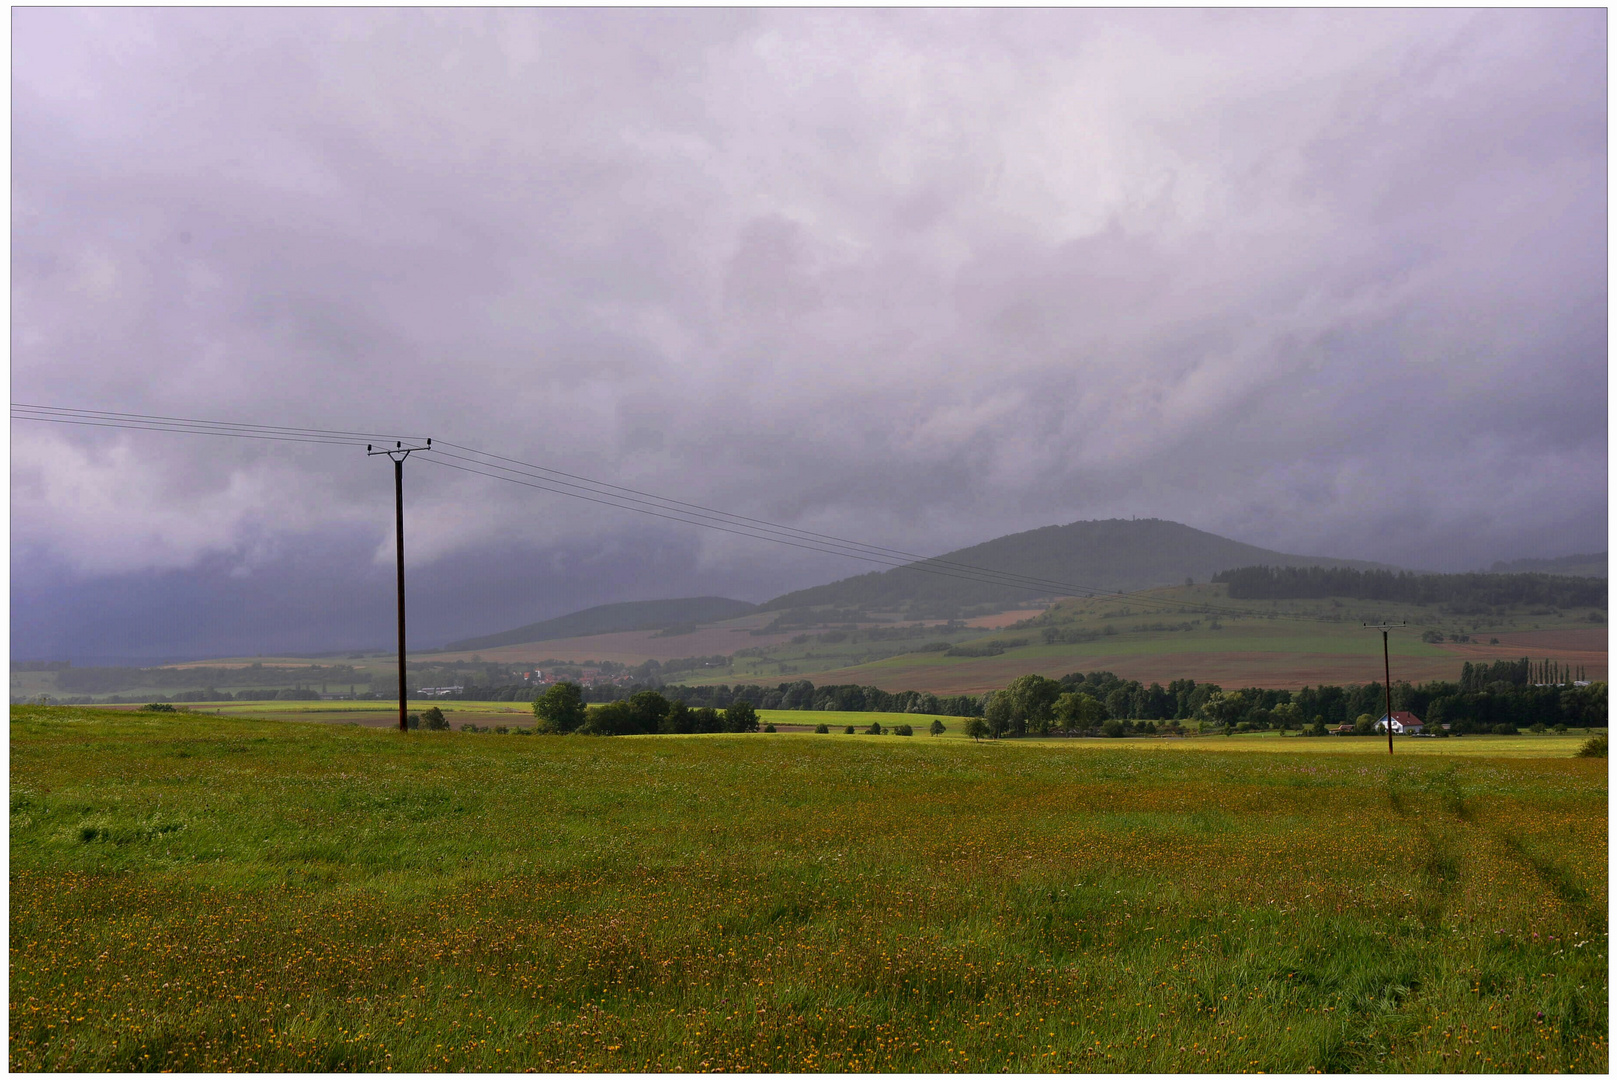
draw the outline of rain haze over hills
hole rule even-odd
[[[1465,570],[1607,550],[1607,16],[1603,10],[1379,11],[17,10],[13,19],[12,401],[247,423],[417,434],[769,521],[931,556],[1035,528],[1098,519],[1163,518],[1263,549],[1434,570]],[[383,646],[392,635],[392,472],[359,449],[12,421],[12,656],[148,658]],[[610,602],[709,595],[759,602],[873,569],[853,560],[742,538],[455,471],[420,454],[406,466],[412,632],[425,643],[483,634]]]

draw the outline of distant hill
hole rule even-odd
[[[945,617],[974,606],[1011,602],[1087,589],[1124,591],[1183,584],[1187,576],[1205,584],[1217,572],[1248,565],[1344,567],[1363,570],[1394,568],[1369,562],[1277,553],[1161,519],[1111,519],[1050,526],[999,538],[937,557],[928,563],[950,562],[1066,583],[1071,589],[1020,588],[947,576],[906,567],[870,573],[786,594],[762,606],[776,610],[826,605],[867,610],[901,610],[915,616]]]
[[[503,632],[449,643],[444,651],[462,651],[624,631],[656,629],[683,624],[709,623],[737,617],[758,609],[755,604],[718,597],[623,602],[594,607]]]
[[[1608,578],[1608,552],[1595,553],[1570,555],[1551,559],[1522,559],[1496,562],[1489,570],[1494,573],[1525,573],[1532,572],[1584,577]]]

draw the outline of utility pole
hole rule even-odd
[[[395,448],[376,449],[367,444],[367,456],[387,455],[394,462],[396,509],[397,602],[399,685],[399,731],[408,731],[407,716],[405,591],[404,574],[404,523],[402,499],[402,473],[404,460],[414,451],[431,449],[430,437],[424,446],[403,447],[402,442],[396,442]]]
[[[1362,624],[1367,628],[1380,630],[1383,634],[1384,656],[1385,696],[1385,723],[1388,740],[1388,749],[1389,755],[1393,754],[1392,711],[1390,705],[1390,666],[1388,636],[1390,629],[1396,626],[1403,626],[1407,624],[1402,622],[1398,624]]]

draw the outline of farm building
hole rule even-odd
[[[1419,734],[1425,729],[1422,721],[1411,713],[1406,711],[1395,711],[1392,715],[1392,729],[1395,734]],[[1375,729],[1378,733],[1386,730],[1387,719],[1385,715],[1376,722]]]

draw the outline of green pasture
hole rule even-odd
[[[872,660],[858,643],[840,647],[840,652],[818,651],[812,657],[780,655],[791,671],[781,675],[764,660],[738,660],[731,669],[682,680],[691,684],[744,681],[774,682],[835,671],[835,681],[884,686],[893,674],[935,671],[941,674],[986,661],[1024,665],[1029,671],[1050,668],[1052,663],[1078,672],[1092,668],[1095,657],[1115,664],[1120,657],[1188,656],[1212,654],[1255,653],[1341,658],[1350,664],[1361,660],[1367,670],[1380,669],[1381,641],[1358,626],[1319,626],[1264,619],[1226,619],[1220,630],[1172,631],[1126,631],[1076,643],[1043,644],[1036,629],[999,632],[970,643],[979,646],[1008,639],[1029,638],[1029,644],[1011,647],[990,658],[956,657],[939,652],[896,651]],[[1423,642],[1416,633],[1389,638],[1389,654],[1394,658],[1452,661],[1457,676],[1461,661],[1440,646]],[[1253,674],[1253,684],[1264,685],[1264,676]],[[1276,661],[1266,657],[1266,668]]]
[[[1116,750],[1178,752],[1248,752],[1298,754],[1341,754],[1389,756],[1386,737],[1312,737],[1272,730],[1232,735],[1142,736],[1107,738],[1029,737],[1003,741],[1067,752]],[[1590,732],[1539,735],[1525,732],[1514,736],[1477,735],[1443,738],[1394,737],[1393,757],[1572,758],[1590,737]],[[964,734],[965,717],[893,713],[848,713],[780,710],[758,710],[760,721],[780,725],[828,724],[830,734],[843,736],[846,726],[854,726],[857,738],[874,739],[864,734],[873,718],[883,724],[883,739],[903,739],[886,732],[893,724],[911,724],[915,739],[972,741]],[[942,720],[947,730],[937,737],[927,734],[932,719]],[[804,732],[779,732],[781,737],[811,734]]]
[[[1601,1072],[1608,1070],[1607,775],[1604,760],[1376,754],[1330,739],[1185,739],[1180,747],[1230,743],[1230,753],[1168,752],[1150,739],[975,743],[965,739],[794,734],[611,738],[425,733],[235,717],[15,707],[10,740],[10,1068],[42,1070],[1166,1072],[1170,1071]]]
[[[1457,676],[1461,661],[1441,646],[1421,641],[1422,631],[1469,635],[1474,643],[1487,643],[1494,635],[1520,630],[1589,628],[1589,611],[1503,610],[1484,616],[1456,616],[1428,606],[1355,600],[1230,601],[1225,585],[1204,585],[1149,590],[1114,599],[1061,601],[1044,619],[1059,629],[1100,635],[1081,642],[1043,644],[1040,625],[974,633],[964,643],[977,647],[1024,638],[1028,644],[1007,649],[994,660],[1022,662],[1031,670],[1059,661],[1083,671],[1092,658],[1146,657],[1246,652],[1305,656],[1380,659],[1380,635],[1367,632],[1362,623],[1387,621],[1408,624],[1388,639],[1392,657],[1452,662]],[[886,676],[899,672],[949,671],[982,659],[916,651],[924,641],[872,641],[868,632],[844,630],[843,640],[827,643],[810,630],[804,643],[773,646],[762,657],[736,658],[729,670],[709,670],[682,681],[697,683],[786,680],[835,671],[835,680],[883,685]],[[963,642],[961,636],[938,633],[937,639]],[[1251,685],[1265,685],[1257,675]]]
[[[1385,737],[1306,737],[1296,733],[1268,731],[1233,735],[1135,736],[1120,738],[1023,738],[1016,742],[1066,751],[1100,749],[1223,751],[1388,755]],[[1513,736],[1475,735],[1447,738],[1394,737],[1394,756],[1449,757],[1572,758],[1589,734],[1523,733]],[[875,738],[865,734],[873,720],[883,725],[882,739],[903,739],[890,733],[894,725],[909,724],[916,740],[971,741],[965,734],[966,717],[890,712],[846,712],[758,709],[759,722],[789,728],[813,727],[824,722],[832,735],[846,737],[845,728],[852,725],[858,738]],[[323,702],[205,702],[189,704],[175,717],[231,716],[267,720],[381,724],[397,720],[397,702]],[[466,721],[484,726],[533,727],[533,715],[530,703],[410,700],[408,708],[414,713],[437,704],[453,728]],[[946,731],[937,737],[928,733],[934,719],[944,722]],[[812,731],[780,731],[780,737],[812,735]],[[137,706],[123,706],[120,711],[139,711]]]

